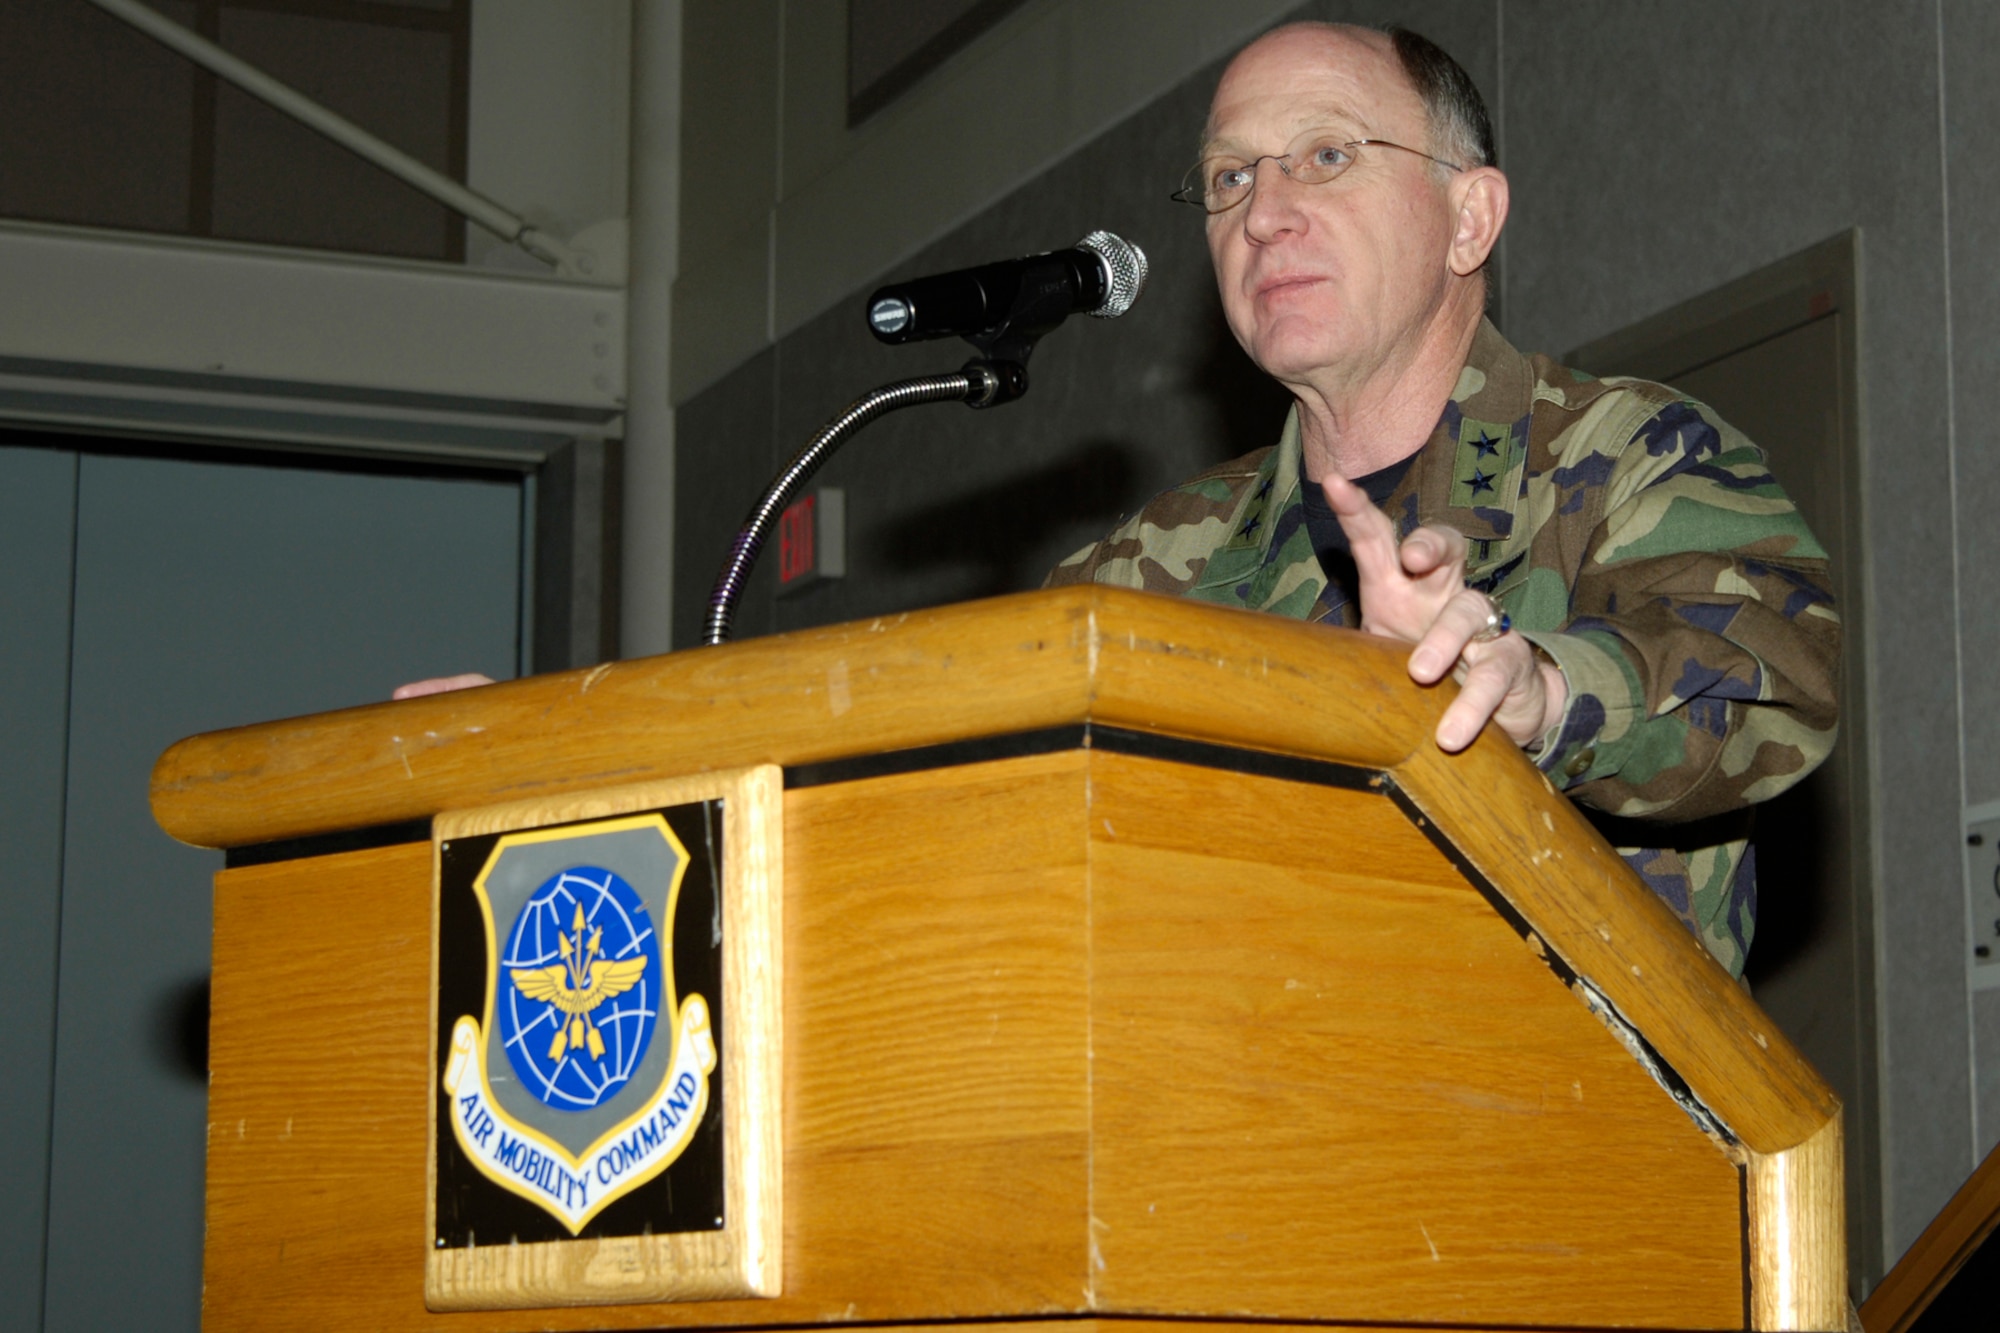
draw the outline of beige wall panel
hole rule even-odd
[[[1740,1328],[1744,1315],[1739,1172],[1384,797],[1099,754],[1093,758],[1093,1213],[1100,1309],[1270,1316]]]

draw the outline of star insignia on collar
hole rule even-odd
[[[1252,515],[1243,525],[1239,532],[1239,537],[1249,537],[1261,524],[1261,515]]]
[[[1476,468],[1469,480],[1472,494],[1493,493],[1495,489],[1493,484],[1496,474],[1488,474]]]
[[[1482,430],[1478,438],[1470,442],[1476,451],[1476,456],[1481,458],[1498,455],[1498,448],[1500,441],[1490,436]]]
[[[1256,493],[1254,498],[1261,500],[1267,498],[1272,488],[1273,484],[1274,478],[1267,477],[1263,481]]]

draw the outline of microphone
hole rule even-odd
[[[1110,319],[1126,313],[1143,290],[1149,269],[1145,254],[1137,246],[1105,230],[1092,231],[1072,248],[1009,260],[884,286],[870,296],[866,310],[870,328],[881,342],[897,344],[951,336],[966,337],[987,352],[1003,341],[1010,350],[1029,345],[1074,312]]]

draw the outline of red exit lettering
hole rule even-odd
[[[815,567],[815,510],[817,494],[809,494],[790,505],[781,514],[779,526],[780,546],[779,576],[781,587],[813,574]]]

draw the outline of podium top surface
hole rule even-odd
[[[152,775],[152,809],[168,834],[198,846],[231,847],[427,817],[441,810],[762,762],[790,766],[1079,723],[1123,727],[1381,769],[1396,766],[1429,734],[1448,697],[1413,686],[1393,645],[1372,636],[1122,590],[1086,587],[1017,595],[528,678],[481,688],[295,718],[196,736],[169,749]]]
[[[178,742],[155,765],[152,808],[165,831],[196,846],[235,847],[426,819],[438,812],[758,763],[791,767],[1069,726],[1112,727],[1368,769],[1444,837],[1468,874],[1489,884],[1558,974],[1636,1033],[1731,1133],[1754,1152],[1781,1152],[1805,1141],[1838,1112],[1838,1100],[1794,1047],[1564,797],[1505,739],[1492,730],[1459,756],[1439,752],[1431,735],[1454,687],[1419,688],[1408,677],[1401,645],[1355,632],[1122,590],[1088,586],[1023,594],[206,734]]]

